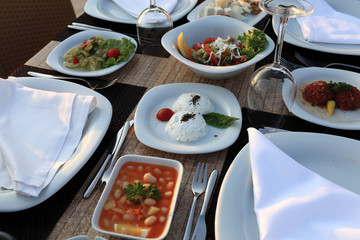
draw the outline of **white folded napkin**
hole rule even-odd
[[[96,107],[96,98],[93,96],[83,96],[72,93],[59,93],[34,89],[23,86],[0,78],[0,186],[7,189],[12,189],[22,194],[35,197],[47,186],[54,176],[56,172],[71,156],[81,139],[82,134],[88,115]]]
[[[141,13],[147,8],[149,7],[150,1],[151,0],[113,0],[113,2],[130,15],[135,18],[138,18]],[[173,10],[177,4],[178,0],[156,0],[156,5],[159,7],[163,8],[166,12],[170,14]]]
[[[249,138],[250,157],[252,172],[254,195],[254,202],[261,239],[281,240],[283,239],[300,240],[305,240],[360,239],[360,196],[333,183],[304,167],[284,153],[272,143],[269,139],[254,128],[248,128]]]
[[[302,32],[304,39],[310,42],[337,43],[335,44],[360,44],[360,19],[337,11],[332,8],[325,0],[308,0],[314,7],[314,12],[306,17],[296,18],[297,21],[301,27]]]

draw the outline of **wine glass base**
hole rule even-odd
[[[260,128],[266,127],[281,128],[285,123],[288,115],[289,115],[291,107],[295,99],[297,89],[296,86],[295,81],[289,70],[275,62],[261,67],[256,71],[253,74],[251,78],[247,98],[248,111],[249,115],[249,120],[255,127]]]

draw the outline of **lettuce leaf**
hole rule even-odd
[[[268,43],[266,36],[264,32],[258,29],[253,29],[248,31],[248,33],[243,33],[243,35],[239,35],[237,36],[237,40],[239,40],[243,47],[240,52],[242,55],[246,55],[248,60],[252,58],[258,53],[262,51],[267,47]]]
[[[102,67],[105,68],[118,64],[120,62],[128,61],[130,57],[135,51],[136,45],[132,43],[130,39],[126,38],[122,38],[121,40],[113,39],[108,39],[104,41],[103,46],[108,49],[113,48],[118,48],[121,54],[120,56],[117,60],[114,58],[110,58],[106,60],[102,63]]]

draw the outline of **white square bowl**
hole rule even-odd
[[[177,39],[179,34],[183,32],[184,39],[189,48],[196,42],[202,42],[209,37],[220,37],[225,39],[229,36],[236,39],[237,35],[241,35],[249,30],[254,29],[254,27],[236,19],[224,16],[210,16],[208,17],[199,19],[185,24],[175,28],[164,34],[161,41],[164,48],[174,57],[181,62],[188,66],[191,70],[200,75],[210,79],[218,79],[216,80],[225,79],[234,76],[240,73],[245,69],[261,60],[270,54],[274,48],[274,43],[270,37],[266,36],[269,43],[265,50],[259,53],[253,58],[241,64],[229,66],[210,66],[196,63],[182,56],[177,47]]]
[[[159,240],[165,238],[170,228],[175,209],[177,199],[183,173],[183,165],[179,161],[168,159],[163,158],[146,156],[134,155],[125,155],[119,159],[115,165],[110,177],[109,181],[106,186],[95,209],[92,219],[92,225],[94,229],[98,231],[112,236],[125,238],[129,239],[144,240],[152,239],[153,240]],[[174,168],[178,174],[174,189],[172,200],[171,202],[167,220],[163,233],[157,238],[146,238],[123,234],[118,233],[101,229],[99,225],[99,220],[101,212],[106,201],[110,193],[117,176],[122,166],[128,162],[135,162],[166,166]]]

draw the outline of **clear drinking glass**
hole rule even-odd
[[[162,47],[161,42],[161,38],[165,33],[173,28],[173,22],[169,14],[162,8],[157,6],[155,0],[150,0],[150,4],[139,16],[137,22],[137,34],[140,47],[141,51],[145,54],[156,55],[160,56],[166,54],[166,50]]]
[[[289,110],[294,102],[297,90],[294,78],[288,69],[281,65],[280,61],[285,31],[289,18],[303,17],[313,12],[313,6],[308,2],[304,0],[261,0],[259,5],[261,10],[273,16],[279,16],[278,38],[276,43],[274,59],[273,63],[265,65],[256,70],[251,76],[250,83],[247,95],[248,112],[249,120],[255,127],[260,128],[267,127],[280,128],[286,123],[286,118],[289,114]],[[272,116],[268,115],[264,118],[263,112],[275,113]]]

